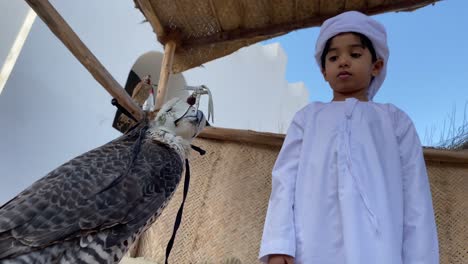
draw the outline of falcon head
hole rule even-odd
[[[178,98],[173,98],[164,104],[158,113],[155,119],[155,124],[159,129],[177,136],[179,136],[190,143],[203,129],[205,127],[206,121],[204,114],[193,106]]]
[[[153,138],[160,141],[168,144],[173,148],[178,151],[181,156],[185,158],[188,154],[190,149],[190,145],[192,141],[204,128],[207,122],[203,112],[185,101],[178,98],[173,98],[164,104],[154,119],[150,124],[149,132],[151,133]]]

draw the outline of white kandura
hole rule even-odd
[[[351,97],[345,101],[325,103],[311,103],[295,115],[272,172],[272,191],[269,203],[259,257],[265,262],[269,254],[283,254],[295,256],[295,264],[438,264],[438,249],[437,234],[429,184],[421,145],[414,126],[408,116],[393,105],[359,101]]]

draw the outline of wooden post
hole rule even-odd
[[[158,110],[161,108],[165,98],[167,89],[167,85],[169,78],[171,72],[173,59],[176,47],[176,42],[170,39],[165,45],[165,49],[161,69],[157,93],[153,93],[156,95],[155,102],[155,109]]]
[[[51,4],[46,0],[25,0],[50,29],[63,43],[70,51],[82,64],[103,87],[108,91],[111,96],[117,99],[118,103],[130,113],[138,120],[143,119],[144,115],[142,110],[131,98],[125,91],[122,86],[118,83],[86,46]]]

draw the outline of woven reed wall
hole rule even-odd
[[[438,230],[441,264],[468,264],[468,166],[450,166],[450,164],[446,164],[428,163],[428,169]]]
[[[229,258],[236,258],[245,264],[258,263],[257,257],[270,190],[271,178],[270,173],[280,147],[274,147],[204,139],[199,139],[194,143],[208,151],[204,157],[194,152],[191,161],[191,181],[189,193],[184,211],[183,221],[178,233],[170,259],[170,263],[220,263]],[[433,163],[428,166],[438,228],[442,264],[455,264],[468,263],[468,166],[459,165],[455,166]],[[163,264],[165,249],[173,228],[175,216],[181,201],[182,188],[178,188],[176,194],[157,222],[142,236],[137,255]]]

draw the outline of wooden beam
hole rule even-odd
[[[430,161],[446,163],[454,163],[467,164],[468,166],[468,151],[461,151],[441,150],[437,149],[425,148],[424,151],[424,156],[426,161]]]
[[[210,127],[206,127],[200,134],[198,137],[208,139],[212,139],[224,141],[232,141],[241,143],[254,144],[258,144],[271,146],[278,147],[282,146],[285,136],[284,134],[280,134],[263,132],[258,132],[250,130],[229,129],[225,128]]]
[[[257,144],[275,147],[281,147],[283,143],[285,136],[284,134],[269,133],[263,132],[257,132],[249,130],[229,129],[225,128],[207,127],[199,135],[200,138],[217,140],[250,144]],[[468,151],[455,151],[424,148],[423,151],[425,160],[429,161],[445,163],[451,163],[464,164],[468,165]]]
[[[112,76],[86,46],[51,4],[46,0],[25,0],[50,29],[63,43],[91,74],[109,93],[112,97],[116,98],[119,104],[123,107],[138,120],[143,119],[144,113],[140,107],[136,104],[117,81]]]
[[[166,34],[166,33],[159,19],[156,15],[152,6],[149,0],[135,0],[137,3],[139,8],[144,15],[147,19],[153,28],[154,32],[156,33],[158,38],[163,38]]]
[[[155,100],[155,109],[158,110],[161,108],[163,103],[166,96],[168,80],[172,69],[172,65],[175,51],[176,47],[176,41],[170,40],[165,44],[165,48],[164,55],[161,68],[160,76],[158,84],[157,91]]]

